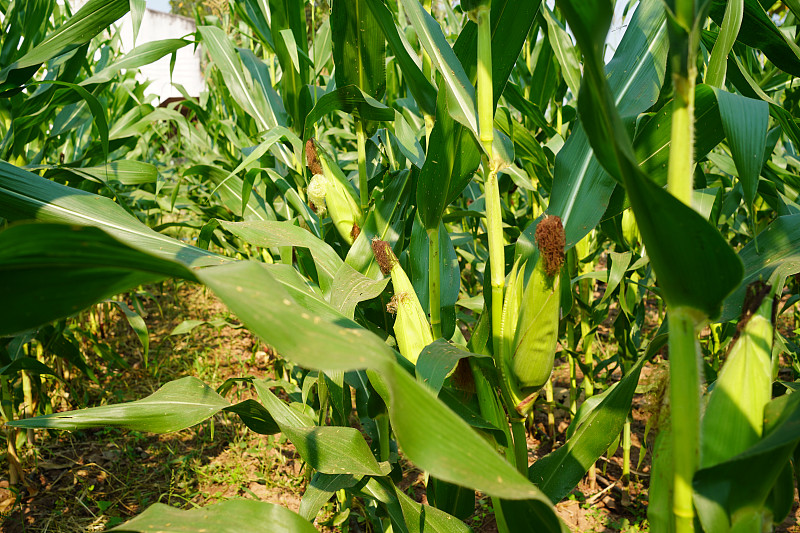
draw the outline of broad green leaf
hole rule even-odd
[[[741,262],[719,232],[697,213],[650,180],[643,174],[636,161],[630,140],[615,105],[603,70],[602,47],[610,22],[609,3],[600,0],[583,4],[579,10],[574,3],[564,0],[558,3],[567,19],[585,56],[584,75],[579,103],[579,112],[595,153],[607,172],[624,182],[640,231],[664,298],[671,307],[688,307],[702,312],[710,317],[718,317],[722,302],[735,288],[741,279],[743,270]],[[686,276],[685,272],[694,272],[693,276]]]
[[[769,107],[767,102],[752,99],[717,89],[715,93],[718,101],[720,115],[725,133],[744,192],[745,201],[751,216],[755,216],[752,212],[766,145],[766,138],[769,116]]]
[[[47,224],[14,225],[0,234],[0,285],[4,301],[0,314],[0,334],[7,334],[31,328],[59,318],[73,314],[96,302],[143,284],[156,282],[168,277],[192,277],[183,266],[128,247],[96,228]]]
[[[522,533],[538,533],[542,531],[546,531],[562,533],[567,533],[571,530],[565,524],[551,515],[547,505],[540,501],[532,500],[501,500],[501,505],[503,513],[510,531]]]
[[[436,121],[430,134],[425,163],[422,168],[418,179],[416,199],[419,215],[426,230],[438,227],[443,213],[447,206],[463,189],[472,177],[480,162],[480,150],[475,136],[452,119],[447,113],[446,95],[440,92],[437,102]]]
[[[601,299],[601,303],[607,299],[619,285],[628,269],[632,257],[629,251],[621,253],[610,251],[611,267],[609,271],[609,275],[605,292]]]
[[[439,225],[439,256],[440,288],[440,302],[443,319],[448,311],[454,314],[452,310],[458,299],[461,286],[461,272],[456,253],[449,234],[443,223]],[[413,225],[409,250],[412,283],[424,311],[429,314],[429,271],[429,238],[419,218],[415,217]],[[443,325],[444,337],[451,338],[454,322],[449,328]]]
[[[22,370],[24,370],[33,375],[48,375],[57,376],[57,374],[51,369],[34,357],[21,357],[0,368],[0,375],[7,376],[16,374]]]
[[[671,132],[673,100],[669,99],[661,108],[637,133],[634,143],[634,151],[641,167],[651,180],[660,185],[666,185],[667,177],[669,150],[671,141]],[[700,84],[695,87],[695,129],[703,133],[696,136],[694,148],[694,157],[697,162],[705,157],[715,146],[724,139],[724,132],[716,96],[712,88],[707,85]]]
[[[158,172],[155,166],[149,163],[135,160],[119,160],[110,162],[105,165],[89,167],[60,167],[61,169],[82,177],[88,179],[102,183],[107,183],[116,181],[123,185],[139,185],[149,183],[155,183],[158,178]]]
[[[146,7],[146,0],[130,0],[130,7],[133,30],[133,39],[134,45],[139,32]]]
[[[431,63],[442,77],[447,98],[449,113],[455,120],[465,126],[478,138],[478,129],[475,99],[475,89],[467,76],[461,63],[447,41],[438,23],[423,7],[418,0],[399,0],[405,8],[405,12],[416,32],[421,44],[431,59]]]
[[[577,97],[580,85],[581,74],[580,67],[579,54],[564,26],[555,17],[553,13],[546,5],[542,10],[542,13],[547,25],[547,36],[556,57],[561,67],[562,74],[567,85],[575,97]]]
[[[65,87],[70,89],[77,93],[90,109],[98,131],[103,151],[104,158],[107,159],[109,152],[109,131],[105,108],[98,99],[83,87],[75,84],[57,80],[44,80],[39,82],[31,82],[30,85],[49,84]]]
[[[715,43],[713,47],[704,79],[705,83],[718,88],[723,88],[726,76],[728,56],[734,44],[740,28],[742,21],[744,9],[744,0],[733,0],[727,2],[724,18],[722,23]]]
[[[667,25],[663,4],[660,0],[645,0],[640,3],[611,62],[604,69],[612,98],[626,128],[632,126],[637,116],[653,105],[657,100],[660,88],[664,81],[668,48]],[[556,157],[552,194],[547,213],[561,217],[565,228],[567,249],[578,242],[596,226],[605,212],[616,184],[594,153],[585,128],[585,118],[581,115],[581,122],[577,125]]]
[[[425,163],[419,176],[417,190],[417,204],[421,218],[426,229],[437,228],[446,206],[457,198],[469,182],[480,163],[481,151],[474,134],[451,117],[452,107],[448,101],[447,92],[440,91],[437,103],[436,122],[430,136]],[[494,101],[495,107],[503,91],[509,76],[527,36],[539,7],[540,1],[519,3],[512,0],[495,0],[492,4],[491,22],[492,38],[492,76]],[[470,22],[462,30],[453,48],[456,56],[471,81],[477,77],[477,25]]]
[[[331,23],[334,29],[332,39],[336,86],[341,87],[355,85],[372,98],[379,100],[383,97],[386,87],[386,77],[385,66],[386,46],[381,28],[367,4],[367,0],[351,0],[347,2],[334,2],[331,11]]]
[[[143,249],[161,258],[176,259],[187,266],[200,266],[226,263],[229,259],[189,245],[153,231],[123,210],[120,206],[107,198],[58,184],[0,160],[0,211],[9,221],[32,220],[100,227],[118,240],[139,249]]]
[[[358,303],[376,298],[383,292],[390,279],[375,280],[365,276],[346,263],[341,263],[333,278],[330,294],[330,304],[348,318],[353,319],[356,306]]]
[[[738,335],[728,351],[726,359],[709,394],[702,421],[702,435],[700,468],[714,466],[744,451],[758,441],[762,435],[764,410],[772,395],[772,353],[774,331],[773,318],[773,294],[761,294],[762,302],[754,301],[748,302],[748,313],[752,313],[744,324],[740,324]]]
[[[487,356],[472,353],[443,339],[437,339],[421,351],[415,368],[417,379],[430,388],[433,392],[438,394],[444,384],[445,379],[451,374],[461,359],[469,357],[485,357]]]
[[[168,335],[181,335],[189,333],[199,326],[206,325],[219,328],[225,326],[236,329],[242,327],[242,326],[227,321],[219,318],[208,321],[192,319],[185,320],[176,326]]]
[[[416,167],[422,168],[425,161],[426,155],[418,141],[415,133],[404,117],[399,111],[395,111],[394,128],[392,132],[397,140],[401,151]]]
[[[384,399],[388,405],[393,428],[401,448],[409,459],[438,478],[506,498],[528,498],[547,501],[540,491],[497,454],[494,448],[457,415],[437,400],[434,395],[399,366],[394,352],[377,336],[344,319],[333,322],[309,315],[291,299],[285,290],[255,263],[241,262],[198,271],[198,278],[210,287],[252,331],[288,359],[307,368],[324,371],[370,369],[370,379],[383,384]],[[300,328],[306,333],[300,337],[294,333]],[[461,453],[465,448],[470,450],[469,456]]]
[[[189,168],[184,172],[184,176],[200,176],[207,179],[215,185],[213,194],[219,197],[221,203],[234,214],[239,215],[246,221],[273,221],[277,218],[271,206],[258,194],[250,194],[246,201],[244,211],[241,207],[245,201],[243,193],[245,186],[244,181],[237,176],[231,174],[219,167],[208,165],[196,165]]]
[[[138,516],[127,522],[110,530],[117,533],[129,532],[148,533],[155,531],[163,533],[196,533],[204,530],[217,533],[240,533],[244,531],[253,531],[254,524],[261,524],[265,533],[315,533],[316,529],[311,523],[292,511],[279,505],[260,501],[234,499],[215,504],[210,506],[187,510],[182,510],[159,503],[154,504]]]
[[[303,132],[303,139],[310,139],[315,123],[334,111],[342,111],[350,113],[357,108],[362,119],[374,121],[393,121],[396,112],[363,92],[356,85],[349,85],[340,87],[322,96],[308,113]]]
[[[70,18],[70,19],[22,57],[13,63],[0,70],[0,96],[5,91],[12,89],[24,83],[33,76],[41,64],[53,58],[71,51],[86,43],[99,33],[128,12],[130,7],[129,0],[90,0]]]
[[[330,245],[313,235],[308,231],[287,221],[232,222],[220,221],[221,226],[230,231],[248,243],[265,248],[292,246],[308,248],[314,258],[318,274],[326,280],[326,287],[330,285],[343,262]]]
[[[741,27],[738,34],[738,41],[754,48],[760,49],[772,63],[782,70],[795,76],[800,76],[800,47],[788,36],[779,29],[758,0],[744,0],[744,12]],[[718,25],[722,25],[727,0],[712,0],[709,15]]]
[[[674,533],[674,525],[672,519],[673,497],[672,493],[673,487],[672,475],[673,469],[671,448],[672,436],[668,426],[657,434],[653,450],[651,470],[653,474],[651,478],[649,494],[649,503],[647,511],[647,516],[650,523],[652,533]]]
[[[252,166],[257,161],[281,139],[285,139],[292,143],[296,154],[300,153],[302,149],[302,143],[296,135],[286,128],[282,126],[275,126],[266,132],[262,138],[261,142],[258,146],[245,149],[242,151],[246,156],[243,161],[224,178],[216,187],[224,186],[225,182],[241,171]],[[249,187],[243,183],[241,188],[242,204],[241,211],[245,214],[252,190],[252,180]],[[216,192],[216,189],[211,193]]]
[[[125,302],[109,300],[109,302],[117,306],[124,315],[137,336],[142,345],[145,364],[146,367],[149,355],[149,333],[145,322],[142,316],[128,306]]]
[[[255,119],[260,130],[267,130],[278,125],[266,111],[270,107],[262,91],[253,90],[252,80],[246,75],[242,62],[226,33],[221,28],[214,26],[199,26],[198,30],[202,38],[203,45],[222,74],[226,86],[238,104],[251,116]]]
[[[361,480],[363,476],[355,476],[348,474],[326,474],[315,472],[308,484],[304,493],[300,504],[299,513],[305,519],[313,522],[321,509],[337,491],[353,487]]]
[[[271,34],[274,38],[274,48],[281,67],[281,95],[288,114],[292,117],[293,127],[296,132],[300,133],[305,122],[305,115],[308,111],[304,106],[301,97],[302,92],[309,79],[307,68],[295,69],[292,55],[301,54],[307,56],[307,45],[308,41],[305,12],[303,0],[268,0],[269,9],[267,14],[263,4],[266,0],[260,0],[260,10],[269,21]],[[287,47],[285,39],[279,37],[283,30],[291,30],[295,46],[300,50],[291,50]]]
[[[254,54],[250,49],[244,48],[237,48],[240,57],[243,65],[247,70],[254,83],[257,84],[269,105],[263,110],[268,114],[267,119],[272,123],[282,126],[286,126],[288,117],[282,100],[273,87],[269,71],[268,65]],[[292,137],[286,136],[293,142]]]
[[[466,533],[471,530],[462,522],[451,515],[435,507],[417,502],[403,492],[399,488],[395,487],[395,493],[402,509],[405,520],[409,533]],[[474,494],[472,508],[474,509]]]
[[[255,380],[254,384],[260,399],[280,427],[282,433],[291,440],[300,456],[314,469],[324,474],[341,474],[383,476],[388,474],[391,469],[390,463],[378,463],[361,433],[356,428],[333,426],[315,426],[313,421],[300,417],[269,390],[269,384],[262,380]]]
[[[800,272],[800,214],[780,216],[758,235],[758,251],[754,240],[748,243],[739,251],[739,256],[744,265],[744,276],[736,291],[725,300],[724,307],[720,322],[732,320],[740,316],[747,286],[753,282],[761,279],[765,282],[775,276],[779,279]]]
[[[436,90],[426,78],[416,60],[409,54],[404,35],[398,30],[391,13],[382,0],[366,0],[366,5],[371,11],[375,21],[380,28],[394,56],[404,75],[417,104],[422,111],[429,115],[435,115],[436,97]]]
[[[695,502],[700,520],[705,527],[724,530],[731,525],[729,521],[740,509],[757,508],[763,505],[800,440],[800,396],[791,393],[772,400],[765,409],[765,436],[748,450],[725,462],[712,467],[699,470],[694,476]]]
[[[429,476],[426,488],[426,494],[429,505],[461,520],[466,520],[475,513],[475,505],[476,495],[474,490],[469,489],[440,480]]]
[[[632,400],[646,357],[641,357],[637,363],[601,402],[584,417],[575,423],[577,427],[571,430],[571,435],[564,445],[534,463],[528,470],[528,476],[554,503],[560,501],[578,484],[590,467],[608,448],[621,431],[630,409]]]
[[[133,430],[157,433],[166,433],[188,428],[206,420],[221,411],[237,411],[236,406],[230,403],[197,378],[186,377],[168,383],[146,398],[137,401],[91,408],[30,418],[13,422],[15,427],[62,429],[72,430],[96,427],[120,427]],[[251,418],[255,415],[264,423],[274,425],[266,411],[259,405],[260,413],[250,405],[245,405],[242,411]]]
[[[170,54],[187,45],[191,44],[191,41],[180,39],[163,39],[165,40],[152,41],[144,43],[136,47],[120,58],[93,75],[81,81],[78,85],[85,86],[111,81],[122,69],[136,69],[140,67],[154,62],[166,55]]]

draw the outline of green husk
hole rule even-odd
[[[348,244],[352,244],[360,232],[363,218],[363,213],[356,198],[353,188],[331,156],[312,138],[306,144],[306,150],[308,165],[314,175],[307,190],[308,196],[313,208],[318,215],[323,216],[326,211],[330,216],[339,234]]]
[[[423,348],[433,342],[433,337],[431,327],[410,280],[402,268],[388,243],[378,239],[373,239],[372,246],[374,254],[382,272],[391,276],[393,288],[395,294],[386,309],[395,314],[394,332],[400,354],[415,364]]]
[[[702,423],[702,437],[701,467],[706,468],[720,463],[746,450],[760,439],[763,431],[764,408],[771,399],[772,379],[772,367],[771,358],[774,330],[772,321],[773,299],[763,294],[769,289],[762,285],[761,294],[753,297],[756,301],[753,306],[758,306],[755,312],[747,312],[740,325],[740,335],[734,342],[710,394]]]

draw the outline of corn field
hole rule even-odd
[[[598,460],[621,441],[625,456],[620,489],[627,494],[630,472],[631,408],[643,368],[664,368],[668,381],[648,437],[652,454],[646,518],[651,532],[770,532],[793,511],[800,468],[800,305],[800,85],[800,2],[726,0],[238,0],[206,2],[195,13],[196,33],[139,44],[123,54],[115,24],[129,12],[137,33],[145,12],[145,0],[88,0],[79,9],[55,0],[0,0],[0,404],[9,484],[24,483],[19,450],[52,431],[115,427],[150,433],[175,433],[227,412],[257,435],[284,435],[302,457],[307,484],[298,513],[271,502],[235,499],[193,510],[155,503],[113,531],[316,532],[320,510],[332,501],[339,531],[466,532],[478,493],[490,499],[497,532],[569,532],[555,507],[585,480],[594,483]],[[272,380],[246,375],[219,384],[189,376],[168,382],[149,397],[63,412],[49,392],[64,379],[92,379],[92,358],[81,351],[79,322],[100,306],[117,306],[138,337],[148,365],[148,323],[119,296],[174,278],[202,285],[219,298],[247,329],[274,352],[284,372]],[[185,47],[201,49],[207,90],[158,107],[137,70]],[[553,432],[553,370],[558,361],[569,369],[566,441],[532,461],[529,437],[536,414],[546,413]],[[424,502],[401,489],[409,463],[424,473]],[[615,11],[625,20],[611,29]]]

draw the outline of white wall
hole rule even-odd
[[[170,54],[160,60],[140,68],[136,78],[141,81],[152,80],[145,94],[156,96],[159,103],[171,97],[180,97],[181,93],[172,85],[173,82],[184,86],[190,96],[197,97],[206,88],[201,69],[201,50],[189,45],[177,50],[175,65],[170,79]],[[174,38],[181,38],[195,32],[195,23],[193,19],[149,9],[146,8],[136,42],[137,46],[151,41]],[[122,53],[128,53],[133,47],[133,26],[130,14],[126,14],[111,29],[119,33]],[[85,4],[87,0],[70,0],[75,12],[81,5]]]

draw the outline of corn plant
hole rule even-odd
[[[142,65],[191,42],[189,38],[166,41],[86,70],[83,60],[103,43],[101,32],[129,9],[141,14],[141,1],[93,0],[72,16],[30,20],[48,3],[1,3],[7,32],[0,61],[0,101],[4,118],[0,168],[1,335],[25,339],[103,299],[170,277],[202,283],[213,291],[249,329],[298,370],[299,381],[245,378],[260,399],[234,403],[194,377],[182,378],[137,401],[13,421],[11,427],[69,429],[109,425],[154,432],[177,431],[227,410],[260,435],[282,433],[292,442],[311,473],[299,514],[262,502],[232,501],[201,510],[183,511],[156,504],[118,530],[245,530],[264,522],[277,531],[306,531],[328,499],[336,497],[343,514],[357,497],[362,520],[375,529],[464,531],[478,491],[490,496],[499,531],[566,531],[552,505],[568,495],[621,433],[629,451],[629,413],[642,367],[667,345],[671,391],[655,447],[648,517],[653,531],[761,531],[782,520],[791,508],[799,399],[791,382],[773,399],[778,357],[793,344],[775,331],[775,301],[800,268],[796,102],[792,76],[800,74],[800,51],[784,31],[799,15],[790,8],[768,13],[756,0],[638,2],[619,45],[605,53],[614,4],[607,0],[516,3],[511,0],[462,0],[459,6],[413,0],[335,0],[328,15],[313,1],[308,23],[304,1],[232,1],[229,16],[199,15],[195,40],[207,53],[210,90],[197,101],[183,102],[186,115],[126,101],[123,69]],[[530,465],[526,426],[533,410],[550,397],[552,368],[559,353],[583,370],[587,400],[578,405],[576,373],[566,443]],[[426,472],[428,504],[417,503],[398,488],[401,455]],[[595,359],[595,333],[614,305],[618,311],[613,358]],[[709,323],[716,338],[705,347],[712,359],[729,350],[722,367],[705,374],[698,335]],[[644,331],[644,314],[656,299],[668,316],[652,331]],[[151,124],[166,153],[155,152],[137,137]],[[616,364],[622,379],[601,389],[600,373]],[[125,182],[126,165],[151,177]],[[603,297],[592,294],[595,279],[606,283]],[[593,265],[602,256],[609,267],[597,273]]]

